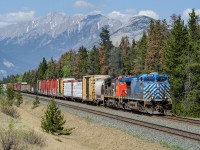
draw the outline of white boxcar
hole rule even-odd
[[[73,82],[73,97],[78,98],[82,98],[82,81],[77,81]]]
[[[64,96],[69,97],[73,96],[72,95],[72,83],[74,82],[70,81],[66,81],[68,82],[64,82]]]

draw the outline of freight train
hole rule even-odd
[[[12,86],[16,90],[23,92],[31,93],[48,96],[65,99],[76,101],[80,101],[86,103],[91,103],[99,105],[104,105],[105,107],[120,108],[127,110],[136,110],[142,112],[153,114],[165,114],[172,109],[172,102],[170,96],[170,85],[168,81],[168,76],[165,74],[151,73],[149,74],[143,74],[131,76],[119,76],[118,78],[114,78],[109,75],[91,75],[85,76],[81,79],[70,78],[66,78],[51,80],[39,80],[34,84],[27,84],[26,82],[16,83],[11,83],[4,85],[4,89],[6,89],[6,86]]]

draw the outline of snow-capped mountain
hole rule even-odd
[[[111,39],[113,43],[113,44],[118,45],[120,42],[122,37],[128,36],[129,38],[130,44],[133,39],[138,40],[142,37],[143,33],[146,32],[149,26],[150,21],[152,18],[145,16],[134,16],[136,17],[132,17],[130,20],[117,30],[111,35]]]
[[[108,27],[111,34],[111,39],[115,45],[119,40],[120,42],[122,36],[129,36],[132,41],[133,38],[138,39],[140,38],[143,32],[147,30],[150,18],[142,16],[134,17],[130,19],[128,23],[124,24],[117,20],[110,19],[100,14],[84,16],[80,15],[69,17],[59,13],[49,13],[46,17],[27,22],[23,22],[5,27],[0,29],[0,79],[5,72],[8,74],[13,74],[25,71],[26,70],[36,68],[40,62],[43,56],[48,59],[52,57],[59,58],[62,53],[70,49],[74,49],[76,50],[81,46],[88,48],[90,48],[100,40],[99,35],[103,27]],[[10,66],[5,63],[9,64],[10,61]]]

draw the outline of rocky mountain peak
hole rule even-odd
[[[35,68],[44,56],[47,60],[53,57],[59,58],[62,53],[70,49],[78,50],[82,45],[88,49],[92,48],[95,44],[98,46],[99,39],[99,35],[101,31],[102,27],[108,27],[111,35],[111,39],[115,45],[121,40],[122,36],[128,36],[130,40],[135,39],[139,39],[142,35],[145,30],[146,32],[151,18],[143,16],[137,16],[130,19],[127,23],[123,24],[118,20],[111,19],[105,16],[100,14],[96,14],[84,16],[85,15],[79,15],[68,17],[61,13],[53,12],[42,18],[39,18],[31,21],[23,22],[13,25],[8,26],[0,29],[0,52],[1,56],[0,63],[1,72],[9,74],[22,72],[29,69]],[[15,65],[13,67],[5,66],[5,61],[8,61]]]

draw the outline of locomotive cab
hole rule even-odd
[[[168,80],[168,76],[164,74],[152,73],[150,74],[144,74],[139,77],[140,86],[140,90],[138,90],[136,94],[135,94],[136,96],[140,94],[140,99],[142,96],[142,98],[144,102],[144,107],[146,107],[148,112],[151,111],[151,113],[157,113],[155,112],[161,113],[165,113],[166,111],[171,109],[171,100],[169,92],[170,89]],[[138,88],[139,87],[135,88],[136,86],[135,85],[134,89],[139,89]]]

